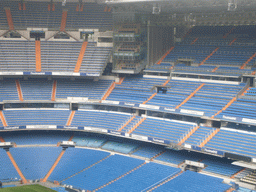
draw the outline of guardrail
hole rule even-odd
[[[148,191],[147,190],[152,188],[157,185],[161,183],[169,178],[170,178],[179,173],[180,171],[180,170],[170,175],[155,183],[141,191],[142,192]]]
[[[248,79],[247,82],[245,86],[242,90],[240,90],[236,96],[237,99],[242,97],[241,94],[250,87],[250,82]]]

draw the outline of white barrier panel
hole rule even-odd
[[[152,138],[151,142],[152,141],[160,143],[164,143],[164,140],[159,139],[155,138]]]
[[[11,142],[0,142],[0,147],[7,146],[11,146],[12,145]]]
[[[74,127],[64,126],[64,129],[78,129],[78,127]]]
[[[52,75],[61,76],[80,76],[80,73],[66,72],[52,72]]]
[[[134,103],[124,102],[124,105],[132,106],[132,108],[135,104]]]
[[[159,106],[151,105],[140,104],[139,107],[144,108],[155,109],[159,110],[160,107]]]
[[[221,118],[232,120],[236,120],[238,118],[234,117],[223,115],[223,117]]]
[[[23,75],[23,72],[0,72],[0,75]]]
[[[112,104],[119,105],[119,101],[112,101],[106,100],[102,100],[101,103]]]
[[[164,79],[168,79],[168,77],[166,76],[161,76],[147,75],[143,75],[143,78],[153,78]]]
[[[191,145],[187,144],[185,144],[184,147],[190,149],[192,148]]]
[[[88,97],[67,97],[67,100],[72,101],[88,101]]]
[[[144,136],[136,135],[137,134],[132,134],[131,137],[135,139],[148,141],[148,137]]]
[[[164,110],[169,111],[175,112],[177,110],[175,108],[171,108],[165,107]]]
[[[106,133],[109,131],[107,129],[93,128],[92,129],[93,131]]]
[[[30,75],[45,75],[45,72],[30,72]]]
[[[214,80],[202,79],[188,78],[176,77],[172,77],[173,80],[177,80],[188,81],[205,82],[212,83],[217,83],[226,84],[239,85],[240,83],[241,82],[228,81]]]
[[[195,123],[187,122],[178,120],[168,119],[156,117],[148,116],[144,114],[142,114],[141,117],[145,117],[151,119],[155,119],[167,121],[172,122],[176,122],[185,124],[197,126],[197,124]]]
[[[222,127],[219,129],[233,132],[243,133],[247,134],[254,135],[256,136],[256,133],[254,132],[252,132],[241,130],[230,128]]]
[[[185,109],[182,109],[181,108],[180,113],[184,113],[188,114],[197,115],[203,116],[204,114],[205,113],[201,111],[189,110]]]
[[[26,128],[29,129],[57,129],[57,126],[55,125],[27,125]]]
[[[84,130],[91,131],[93,129],[89,127],[84,127]]]
[[[242,122],[252,123],[256,124],[256,120],[252,119],[244,118],[243,117]]]
[[[218,154],[218,151],[210,149],[205,148],[204,151],[210,153],[214,154]]]
[[[7,130],[10,129],[10,130],[13,129],[19,129],[19,127],[5,127],[3,128]]]
[[[91,29],[87,28],[89,29],[78,29],[79,32],[98,32],[100,30],[98,29]]]
[[[100,76],[100,74],[98,73],[86,73],[86,76]]]
[[[205,164],[204,163],[194,162],[196,161],[185,160],[185,164],[188,165],[194,166],[197,167],[204,168],[205,166]]]
[[[66,145],[75,145],[75,142],[73,141],[62,141],[61,144]]]
[[[48,31],[48,28],[27,28],[28,31]]]

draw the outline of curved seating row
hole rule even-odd
[[[25,10],[23,10],[23,5],[21,5],[19,1],[14,3],[7,0],[2,0],[0,3],[1,11],[0,9],[1,19],[1,23],[0,27],[3,29],[8,29],[8,25],[5,12],[4,7],[10,8],[12,16],[15,29],[40,28],[45,28],[58,30],[61,26],[62,12],[63,10],[67,10],[68,14],[67,15],[66,30],[71,30],[85,28],[98,28],[108,30],[112,30],[112,16],[111,12],[105,11],[105,7],[103,4],[91,3],[83,3],[83,5],[78,12],[76,11],[79,3],[67,2],[64,8],[61,2],[56,2],[52,5],[48,2],[39,2],[35,1],[31,2],[24,2],[25,6],[24,5]],[[19,7],[19,3],[22,9],[21,11]]]
[[[40,45],[41,53],[41,72],[73,72],[75,69],[81,48],[83,42],[69,41],[41,41]],[[35,41],[28,41],[6,40],[0,40],[0,68],[1,72],[35,72],[36,70],[35,45]],[[94,42],[89,42],[87,45],[86,50],[84,54],[79,72],[84,73],[96,73],[100,75],[102,74],[111,51],[112,47],[97,47]]]

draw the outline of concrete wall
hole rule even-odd
[[[156,63],[170,48],[174,45],[173,27],[165,26],[149,26],[148,33],[148,57],[148,65],[150,66]]]
[[[24,30],[17,30],[18,34],[19,33],[27,39],[30,39],[30,31]]]
[[[45,39],[50,41],[75,41],[80,40],[78,41],[82,41],[84,40],[80,39],[80,32],[82,31],[89,32],[93,32],[94,34],[89,35],[88,40],[90,42],[96,42],[98,47],[113,47],[113,42],[107,43],[109,42],[98,42],[98,38],[101,37],[113,38],[113,31],[99,32],[99,30],[97,29],[81,29],[78,31],[68,31],[67,34],[71,36],[70,39],[54,39],[54,35],[58,33],[60,31],[48,31],[48,29],[46,28],[30,28],[27,30],[17,30],[18,34],[19,33],[26,38],[23,38],[22,36],[21,40],[26,39],[30,39],[30,31],[35,30],[45,31]],[[8,31],[9,30],[0,30],[0,35],[0,39],[7,39],[2,37],[1,36],[2,35]],[[44,39],[40,39],[43,40],[45,40]]]
[[[88,32],[92,32],[95,34],[90,34],[88,37],[88,41],[91,42],[96,42],[97,44],[97,46],[102,47],[113,47],[113,42],[110,43],[106,42],[100,42],[99,43],[98,38],[101,37],[113,38],[113,31],[99,32],[99,30],[97,29],[79,29],[80,32],[83,32],[81,31]],[[80,33],[79,34],[79,39],[80,37]]]

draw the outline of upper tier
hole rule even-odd
[[[127,77],[120,83],[114,83],[113,80],[105,80],[101,79],[97,81],[86,79],[82,79],[72,80],[61,78],[51,80],[43,78],[14,79],[8,78],[0,81],[0,102],[8,103],[21,102],[43,102],[49,102],[53,101],[62,102],[72,102],[74,99],[84,103],[88,98],[90,102],[100,101],[105,105],[114,105],[119,106],[147,108],[149,110],[158,110],[158,111],[199,117],[216,118],[234,122],[241,122],[254,125],[256,116],[253,110],[255,103],[255,90],[244,83],[231,84],[217,83],[206,83],[171,79],[169,80],[156,78],[136,77]],[[158,93],[154,88],[165,86],[164,90],[158,89]]]
[[[104,70],[110,55],[111,49],[110,47],[97,47],[95,43],[88,43],[85,48],[84,54],[80,53],[85,43],[81,42],[68,41],[42,41],[37,44],[38,41],[24,41],[4,40],[0,40],[0,71],[7,74],[11,72],[63,72],[73,74],[73,72],[76,72],[82,73],[83,76],[100,76]],[[81,54],[82,60],[83,61],[79,62],[80,54]],[[40,62],[38,63],[37,59],[38,55],[40,58]],[[79,66],[79,70],[75,71],[77,66]],[[38,64],[40,66],[39,70],[37,69]],[[40,51],[37,51],[37,47],[39,47]]]
[[[256,27],[252,25],[248,26],[196,26],[190,29],[183,38],[167,51],[165,55],[154,65],[145,70],[145,72],[171,73],[175,75],[177,74],[194,75],[200,75],[214,77],[239,77],[242,75],[255,75],[256,57],[256,40],[255,36],[256,32]]]
[[[54,6],[49,4],[51,2],[24,2],[25,6],[20,8],[19,1],[15,2],[6,0],[0,0],[0,29],[9,29],[6,15],[4,7],[10,8],[13,20],[14,28],[16,29],[39,28],[47,28],[51,30],[56,30],[60,29],[63,10],[67,11],[66,30],[75,29],[82,29],[95,28],[99,29],[112,30],[112,13],[105,10],[105,5],[101,5],[94,3],[87,3],[83,4],[82,11],[76,11],[77,9],[78,3],[68,3],[64,6],[60,3],[54,2]]]

